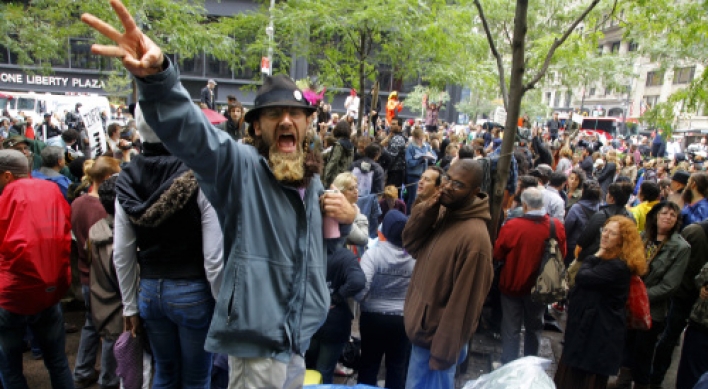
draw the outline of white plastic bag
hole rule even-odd
[[[555,384],[545,371],[551,364],[551,360],[533,356],[529,356],[511,362],[490,373],[484,375],[473,381],[469,381],[464,385],[463,389],[556,389]]]

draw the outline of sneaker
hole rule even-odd
[[[353,369],[345,367],[342,363],[337,363],[337,364],[335,368],[334,374],[339,376],[343,376],[347,377],[352,375],[354,371]]]
[[[565,306],[560,303],[556,302],[551,305],[551,308],[558,313],[562,313],[561,314],[565,312]]]
[[[74,383],[75,389],[85,389],[90,387],[95,383],[98,381],[99,376],[99,372],[95,370],[94,370],[93,374],[88,377],[85,378],[80,380],[74,380]]]

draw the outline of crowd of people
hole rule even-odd
[[[295,388],[303,386],[306,369],[319,371],[323,383],[331,383],[351,334],[352,322],[358,316],[361,344],[357,382],[376,386],[383,358],[386,388],[453,388],[456,367],[466,358],[471,340],[479,325],[502,339],[502,365],[524,356],[537,355],[548,309],[567,315],[563,351],[554,380],[558,388],[605,388],[616,374],[615,388],[661,388],[673,352],[685,330],[676,388],[692,388],[708,371],[708,264],[708,179],[699,154],[677,152],[667,159],[661,130],[651,139],[605,139],[564,128],[556,117],[544,126],[519,131],[505,192],[501,222],[494,241],[489,193],[494,184],[504,131],[496,125],[453,127],[438,122],[439,103],[428,102],[426,119],[404,121],[397,95],[389,98],[384,119],[368,95],[363,123],[357,123],[358,97],[352,89],[342,121],[324,103],[310,104],[292,80],[284,76],[266,77],[249,111],[233,98],[225,111],[226,124],[214,127],[179,82],[178,70],[153,42],[138,29],[122,4],[112,3],[126,31],[122,34],[92,15],[81,16],[85,22],[114,41],[118,46],[93,46],[93,53],[118,57],[135,78],[141,97],[127,126],[106,125],[107,153],[91,158],[80,154],[81,137],[75,128],[59,129],[56,143],[9,134],[0,153],[0,382],[5,389],[26,388],[21,359],[26,348],[45,362],[53,388],[128,387],[126,368],[157,388]],[[549,307],[532,296],[549,236],[557,242],[568,271],[569,294]],[[86,315],[73,372],[65,352],[65,331],[61,300],[73,295],[85,303]],[[652,318],[649,328],[628,327],[626,305],[635,279],[644,285]],[[124,360],[119,339],[126,333],[146,349],[146,364]],[[213,81],[202,92],[202,103],[214,108]],[[94,368],[101,349],[100,372]]]

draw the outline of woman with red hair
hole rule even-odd
[[[558,389],[605,389],[609,376],[616,374],[621,364],[626,334],[626,314],[625,309],[632,275],[642,275],[648,271],[641,238],[633,221],[623,216],[613,216],[605,223],[601,234],[600,249],[593,255],[584,259],[575,279],[575,286],[570,290],[568,315],[563,353],[554,380]]]

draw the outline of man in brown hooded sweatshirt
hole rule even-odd
[[[405,249],[417,260],[408,290],[404,308],[404,319],[406,332],[413,345],[409,366],[406,388],[453,388],[455,367],[466,355],[468,343],[477,326],[485,298],[490,288],[493,276],[492,255],[493,249],[487,228],[490,217],[488,198],[480,189],[483,173],[481,166],[474,160],[460,160],[452,166],[442,181],[439,192],[426,201],[415,207],[404,231],[403,240]]]

